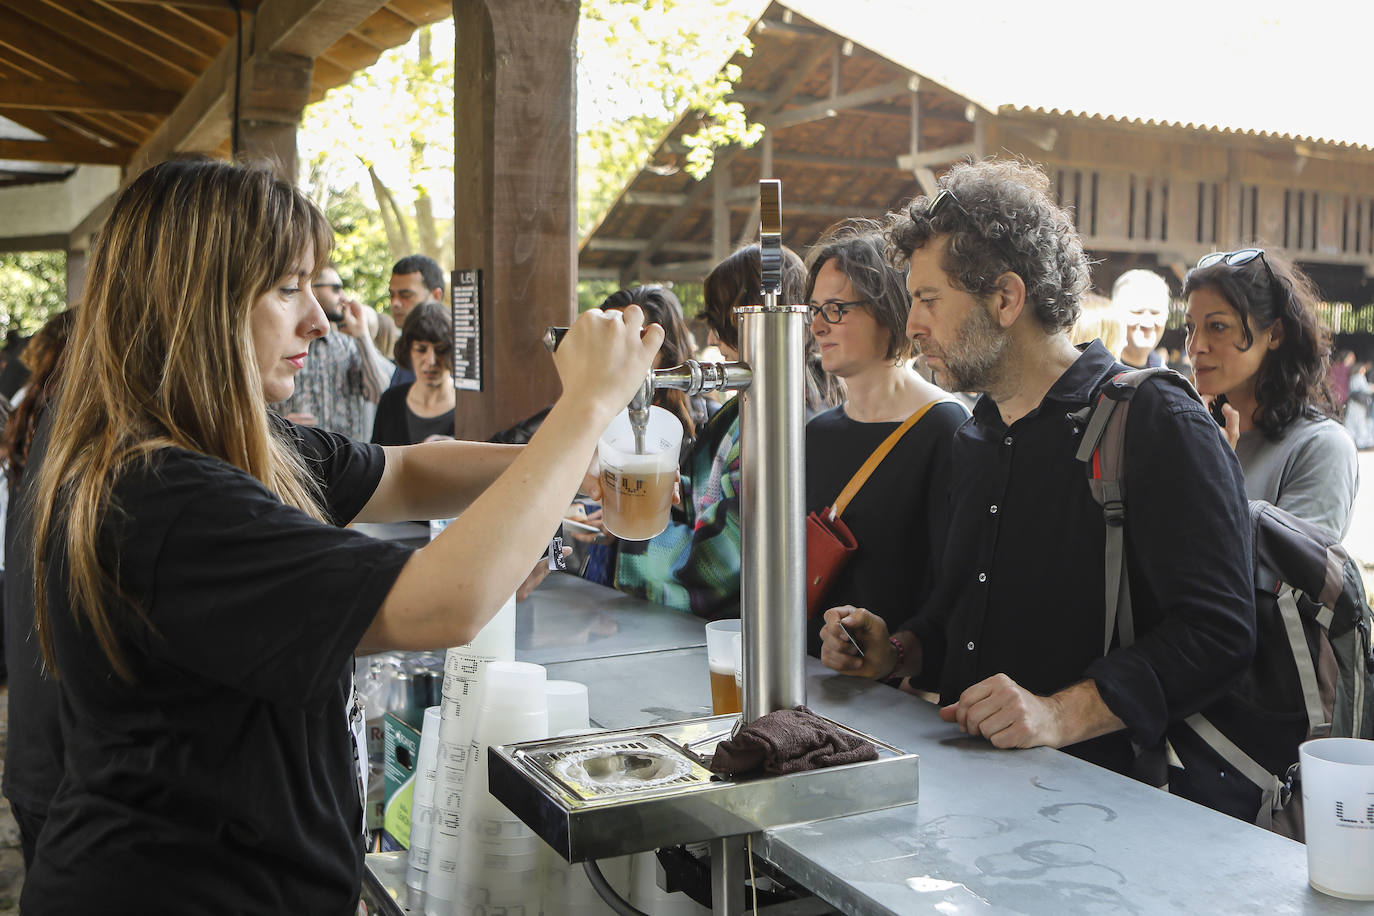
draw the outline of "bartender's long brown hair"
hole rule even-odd
[[[333,235],[322,213],[295,188],[264,170],[205,160],[179,160],[152,167],[121,193],[92,247],[86,290],[57,399],[49,445],[32,484],[35,627],[47,665],[57,672],[46,594],[48,538],[63,537],[69,562],[68,603],[79,625],[89,626],[117,674],[129,681],[134,675],[121,648],[120,633],[140,622],[115,618],[118,558],[99,555],[101,527],[112,510],[113,485],[135,462],[146,461],[163,448],[178,447],[216,457],[254,476],[287,503],[322,519],[315,487],[296,452],[270,426],[251,334],[250,314],[256,300],[296,267],[307,252],[313,253],[312,274],[327,262]],[[146,608],[134,607],[147,626]]]

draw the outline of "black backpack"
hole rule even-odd
[[[1169,791],[1261,826],[1301,839],[1301,817],[1286,808],[1301,795],[1294,792],[1299,743],[1327,736],[1374,738],[1374,650],[1371,646],[1371,612],[1359,569],[1340,544],[1320,529],[1265,501],[1251,501],[1258,636],[1255,659],[1227,694],[1206,709],[1170,726],[1157,773],[1166,772]],[[1076,458],[1085,462],[1092,495],[1103,508],[1107,534],[1105,556],[1106,585],[1104,655],[1115,631],[1122,647],[1135,641],[1124,542],[1126,487],[1122,477],[1126,422],[1133,393],[1150,377],[1181,386],[1202,403],[1189,381],[1169,369],[1151,368],[1121,373],[1105,384],[1085,417],[1087,425]]]

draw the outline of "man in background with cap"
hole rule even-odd
[[[1155,352],[1168,317],[1170,298],[1168,286],[1158,274],[1146,269],[1133,269],[1122,274],[1113,286],[1112,297],[1113,306],[1120,311],[1126,326],[1126,342],[1120,357],[1121,362],[1134,368],[1144,368],[1164,365],[1164,361]]]

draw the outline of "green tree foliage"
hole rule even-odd
[[[762,137],[762,126],[747,122],[742,105],[726,98],[740,75],[736,66],[721,67],[735,52],[750,53],[752,47],[744,36],[751,19],[762,9],[757,0],[583,0],[578,42],[579,107],[579,229],[583,234],[591,228],[680,114],[693,111],[699,120],[698,129],[684,139],[689,149],[686,170],[697,180],[709,174],[715,149],[734,143],[750,146]]]
[[[63,251],[0,254],[0,329],[6,331],[16,329],[26,336],[39,329],[51,315],[66,308],[66,261]]]
[[[343,281],[366,303],[375,304],[386,286],[392,262],[414,252],[429,254],[448,270],[452,268],[453,114],[453,24],[451,19],[420,29],[408,44],[385,52],[374,66],[355,73],[351,80],[306,109],[300,136],[302,151],[302,185],[333,220],[337,235],[336,259]]]

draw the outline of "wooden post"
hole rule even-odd
[[[84,292],[84,283],[87,271],[87,251],[81,250],[67,249],[65,261],[66,299],[68,305],[80,302]]]
[[[295,184],[298,178],[297,130],[311,87],[313,61],[308,57],[282,52],[269,52],[256,56],[247,72],[240,108],[240,158],[246,161],[261,161],[269,163],[279,176]]]
[[[454,428],[458,438],[484,439],[551,405],[561,391],[554,364],[540,341],[546,326],[570,324],[576,311],[575,148],[575,43],[580,4],[574,0],[454,0],[455,40],[455,269],[481,269],[483,391],[458,391]]]

